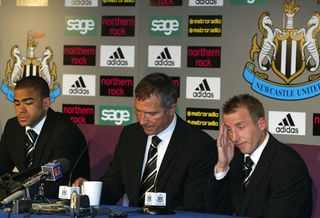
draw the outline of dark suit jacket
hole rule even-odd
[[[70,166],[67,174],[63,176],[63,178],[55,182],[47,182],[45,188],[45,195],[48,197],[52,197],[57,198],[58,194],[58,186],[62,184],[67,184],[70,176],[70,172],[79,156],[86,146],[86,142],[82,133],[76,125],[70,121],[70,119],[61,113],[49,109],[45,122],[39,135],[34,154],[33,166],[39,171],[41,166],[51,161],[66,157],[70,162]],[[1,138],[0,145],[0,175],[11,172],[15,166],[16,166],[20,173],[26,171],[25,160],[25,127],[20,126],[16,117],[15,117],[8,120]],[[80,176],[90,179],[90,169],[88,152],[86,151],[81,161],[80,161],[73,174],[73,179],[77,178]]]
[[[312,182],[306,166],[304,162],[301,158],[294,150],[278,141],[270,134],[269,140],[261,156],[255,169],[250,178],[250,181],[245,192],[243,190],[241,186],[242,182],[242,167],[244,158],[240,151],[236,149],[234,158],[230,164],[230,169],[226,177],[218,182],[214,177],[208,182],[207,203],[208,212],[227,214],[235,213],[241,216],[275,218],[306,218],[311,216],[312,204]]]
[[[156,188],[157,192],[165,192],[167,196],[167,207],[171,209],[179,209],[199,211],[204,211],[204,188],[208,178],[209,174],[212,170],[217,156],[215,141],[207,134],[198,128],[190,125],[177,116],[177,123],[167,149],[158,173]],[[118,142],[113,160],[102,179],[104,183],[102,198],[101,200],[106,203],[115,203],[121,198],[124,193],[127,193],[131,206],[138,206],[139,190],[140,181],[147,137],[139,123],[135,123],[124,128],[121,134]]]

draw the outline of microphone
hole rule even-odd
[[[48,181],[55,181],[61,178],[63,174],[65,174],[68,170],[70,166],[70,162],[69,160],[65,158],[61,158],[50,163],[48,163],[42,166],[42,170],[33,176],[24,181],[24,182],[12,190],[11,194],[12,198],[12,199],[9,203],[17,198],[21,196],[17,194],[22,190],[25,190],[27,193],[27,197],[29,197],[29,188],[33,185],[40,182],[45,180]]]
[[[74,172],[80,161],[83,157],[85,153],[88,149],[88,145],[86,145],[82,150],[76,161],[71,170],[69,176],[68,185],[66,186],[59,186],[59,193],[58,197],[59,199],[70,200],[71,198],[71,194],[76,191],[79,195],[80,193],[80,187],[72,187],[72,177]]]
[[[71,184],[72,182],[72,177],[74,172],[80,161],[84,155],[88,148],[88,145],[86,145],[81,152],[75,163],[72,168],[70,172],[68,184],[69,188],[72,184]]]

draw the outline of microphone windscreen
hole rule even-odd
[[[62,174],[66,174],[70,168],[70,161],[66,158],[60,158],[58,159],[53,161],[53,162],[58,163],[60,163],[61,170]]]

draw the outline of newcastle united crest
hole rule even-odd
[[[32,76],[39,76],[45,79],[49,85],[50,91],[50,98],[53,103],[55,99],[61,92],[60,84],[56,83],[57,75],[55,62],[51,63],[53,56],[53,52],[50,47],[46,47],[40,59],[35,56],[35,50],[38,44],[37,39],[44,37],[44,34],[40,34],[35,32],[28,32],[27,45],[27,56],[23,57],[18,46],[14,45],[11,50],[11,56],[12,60],[8,60],[6,67],[5,74],[5,78],[2,82],[1,88],[2,92],[6,95],[9,100],[13,102],[14,98],[14,93],[13,93],[16,82],[25,77]]]
[[[253,37],[250,52],[250,57],[252,62],[248,62],[244,70],[244,79],[251,84],[252,89],[261,94],[271,98],[283,100],[300,100],[314,97],[320,94],[319,49],[318,34],[320,30],[320,12],[314,12],[308,20],[305,28],[297,29],[294,25],[294,16],[298,14],[301,8],[296,4],[295,0],[285,1],[283,11],[284,15],[283,18],[284,28],[275,28],[269,12],[262,13],[258,21],[258,27],[261,34],[255,34]]]

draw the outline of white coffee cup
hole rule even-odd
[[[101,192],[102,188],[102,182],[100,181],[84,181],[82,187],[82,194],[84,195],[88,195],[90,202],[90,206],[96,206],[100,205]]]

